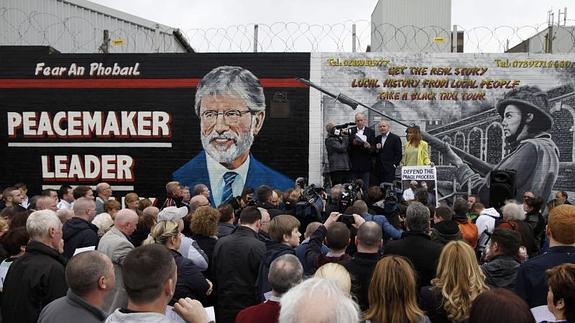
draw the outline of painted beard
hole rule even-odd
[[[210,134],[206,136],[201,136],[202,145],[209,156],[218,162],[225,165],[230,164],[244,153],[249,150],[254,140],[253,129],[250,129],[250,131],[243,133],[239,136],[231,130],[229,130],[221,134],[219,134],[214,131]],[[226,144],[218,144],[215,140],[232,140],[233,142],[230,147],[226,147]]]

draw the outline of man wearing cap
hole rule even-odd
[[[290,188],[293,182],[287,177],[257,161],[249,152],[255,137],[262,128],[265,117],[265,98],[262,86],[257,78],[249,71],[241,67],[229,66],[221,66],[214,69],[204,76],[198,85],[195,97],[195,111],[200,119],[201,140],[204,150],[190,161],[181,167],[172,174],[173,178],[185,186],[192,187],[199,183],[206,184],[211,192],[211,204],[217,206],[241,194],[244,187],[257,187],[265,184],[281,190]]]
[[[549,105],[546,93],[533,86],[523,86],[506,94],[502,100],[497,103],[496,108],[502,119],[502,124],[505,140],[511,150],[492,170],[503,170],[510,169],[516,171],[515,183],[517,194],[515,200],[521,200],[523,192],[529,191],[548,200],[552,188],[557,178],[559,169],[559,154],[558,149],[548,132],[554,123],[549,111]],[[451,163],[457,167],[456,175],[459,183],[466,183],[470,180],[473,189],[477,189],[481,193],[489,192],[489,173],[484,179],[477,174],[454,153],[449,146],[445,145],[443,151],[446,163]]]

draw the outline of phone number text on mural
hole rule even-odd
[[[508,68],[510,67],[515,68],[569,68],[573,66],[573,62],[566,60],[517,60],[499,59],[495,60],[497,67],[501,67]]]
[[[379,59],[349,59],[331,58],[327,59],[328,66],[356,66],[379,67],[385,67],[389,64],[390,60],[385,58]]]

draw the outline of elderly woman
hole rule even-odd
[[[522,205],[518,204],[513,201],[508,201],[502,208],[502,215],[503,221],[496,227],[502,229],[506,229],[515,231],[519,233],[521,237],[521,246],[524,247],[525,251],[529,257],[531,257],[537,254],[539,250],[534,237],[533,231],[526,222],[524,222],[526,217]],[[526,257],[523,255],[521,260],[525,260]]]
[[[327,263],[320,267],[315,273],[313,277],[327,279],[333,281],[346,295],[351,296],[351,277],[349,273],[346,268],[339,264],[335,263]]]
[[[205,253],[208,259],[208,270],[203,272],[209,272],[213,251],[218,238],[217,237],[220,214],[218,210],[209,206],[204,206],[197,209],[192,216],[191,225],[191,238],[195,240],[199,246]]]

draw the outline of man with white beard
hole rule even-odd
[[[265,117],[265,98],[262,87],[258,79],[249,71],[241,67],[227,66],[220,66],[211,71],[199,82],[195,98],[195,111],[200,119],[201,140],[204,150],[173,173],[173,178],[189,188],[201,183],[207,185],[212,194],[210,195],[211,205],[218,206],[234,197],[239,196],[245,187],[258,187],[262,185],[267,185],[277,189],[284,190],[293,186],[293,181],[259,162],[250,153],[250,149],[255,137],[262,128]]]

